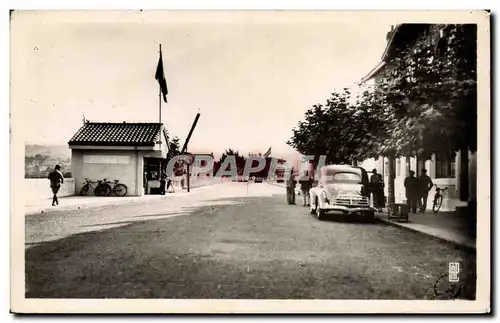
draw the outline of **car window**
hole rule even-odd
[[[359,174],[348,172],[337,172],[333,174],[327,174],[326,178],[327,182],[332,183],[349,183],[356,184],[361,182],[361,177]]]

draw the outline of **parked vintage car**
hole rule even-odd
[[[375,210],[370,204],[369,191],[368,187],[369,183],[367,172],[362,167],[343,165],[329,165],[321,168],[320,175],[316,185],[310,191],[310,212],[316,216],[319,220],[323,220],[327,213],[337,213],[356,216],[362,216],[370,220],[374,219]]]

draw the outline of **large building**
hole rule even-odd
[[[75,180],[75,191],[78,195],[85,179],[93,181],[101,180],[105,178],[112,181],[117,180],[128,187],[127,195],[140,196],[151,192],[150,188],[159,188],[159,181],[160,169],[165,169],[168,150],[168,136],[162,124],[158,123],[99,123],[87,121],[75,134],[68,143],[72,151],[71,160],[72,175]]]
[[[413,157],[407,157],[397,158],[395,162],[395,203],[401,202],[406,199],[403,183],[410,170],[414,170],[418,176],[423,168],[428,169],[428,174],[439,187],[449,187],[444,196],[443,207],[451,210],[458,206],[462,206],[469,200],[475,200],[475,154],[467,151],[461,151],[466,154],[462,156],[460,151],[456,151],[455,158],[448,159],[435,153],[430,160],[424,160]],[[381,81],[383,71],[390,69],[397,54],[397,49],[413,45],[418,38],[424,37],[438,48],[446,45],[447,25],[429,24],[401,24],[392,27],[387,36],[387,45],[379,64],[372,69],[362,80],[362,84],[370,83],[375,84]],[[385,183],[389,182],[389,159],[382,157],[365,161],[360,165],[369,170],[375,169],[384,176]],[[432,205],[432,201],[434,190],[430,192],[428,205]],[[385,185],[386,197],[388,194],[388,185]]]

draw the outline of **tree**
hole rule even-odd
[[[377,114],[372,111],[373,107],[368,99],[369,93],[364,93],[362,98],[358,98],[354,105],[349,89],[342,92],[333,92],[327,101],[325,106],[319,104],[314,106],[305,113],[305,120],[298,123],[298,127],[292,130],[293,134],[287,144],[303,155],[315,156],[316,162],[321,155],[326,155],[326,164],[348,164],[361,158],[368,154],[372,140],[379,128]]]
[[[177,135],[170,140],[168,144],[167,163],[171,160],[173,159],[172,158],[181,154],[180,149],[180,139]],[[182,176],[184,173],[184,163],[181,161],[177,161],[174,166],[173,172],[175,176]],[[164,165],[165,167],[168,165]]]
[[[243,174],[244,169],[246,160],[244,156],[240,155],[240,153],[236,150],[229,148],[231,149],[226,149],[224,153],[223,153],[218,161],[214,162],[214,172],[216,175],[225,160],[228,156],[234,156],[236,161],[237,171],[239,175]],[[231,171],[230,166],[229,164],[223,171]]]
[[[378,154],[389,157],[389,203],[394,202],[394,177],[396,156],[415,156],[421,159],[429,159],[431,155],[437,153],[446,158],[453,158],[457,150],[462,150],[462,165],[467,165],[467,150],[475,151],[477,146],[476,61],[476,25],[448,25],[443,30],[443,37],[436,43],[425,32],[413,42],[396,49],[394,58],[387,64],[388,68],[383,71],[372,93],[364,104],[376,107],[384,128],[385,135],[374,137],[371,149]],[[461,182],[466,183],[467,177],[466,172],[461,171]]]
[[[180,148],[180,138],[177,136],[176,136],[172,138],[172,139],[169,143],[169,150],[167,154],[167,159],[169,160],[174,157],[181,154],[180,153],[181,146]]]
[[[445,28],[445,37],[436,44],[425,34],[405,46],[396,49],[394,57],[383,72],[374,90],[371,103],[382,113],[386,123],[392,128],[392,135],[380,138],[377,152],[383,155],[392,154],[429,158],[431,154],[438,152],[442,155],[450,157],[465,145],[475,152],[476,132],[476,120],[477,108],[475,103],[476,89],[475,25],[450,25]]]

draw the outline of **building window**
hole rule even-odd
[[[439,155],[436,155],[435,162],[436,160],[436,178],[455,178],[455,171],[456,173],[455,167],[456,167],[455,163],[455,159],[450,160],[447,158],[440,157]]]

